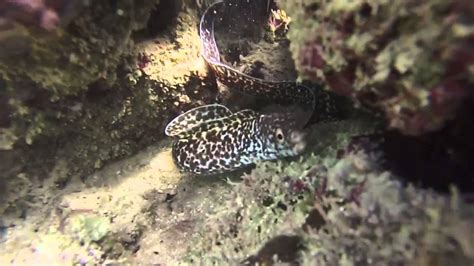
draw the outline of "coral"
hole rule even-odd
[[[268,26],[270,30],[273,34],[279,29],[283,27],[286,31],[288,28],[288,26],[291,21],[291,18],[287,16],[286,12],[283,10],[280,9],[276,10],[271,10],[271,14],[269,18],[268,25]]]
[[[0,3],[0,11],[9,25],[0,29],[0,105],[0,153],[2,157],[0,183],[0,264],[125,264],[196,262],[271,264],[276,260],[296,264],[403,264],[428,265],[449,260],[457,265],[473,265],[472,209],[454,187],[449,196],[401,183],[399,173],[385,167],[386,156],[371,138],[357,142],[353,136],[374,133],[380,125],[353,112],[348,120],[310,126],[308,138],[308,152],[301,157],[259,164],[236,182],[242,172],[211,177],[187,178],[181,186],[175,186],[183,178],[173,166],[168,142],[164,141],[131,157],[136,152],[160,140],[166,121],[184,110],[215,100],[216,83],[203,64],[197,30],[198,10],[213,1],[171,0],[150,1],[85,1],[80,13],[68,14],[67,6],[81,1],[37,1],[34,9],[28,9],[25,1],[10,1],[19,13],[6,13]],[[446,75],[443,65],[432,63],[433,53],[397,37],[426,38],[453,38],[460,46],[466,38],[436,35],[438,29],[429,27],[425,35],[411,35],[400,24],[412,23],[419,34],[419,18],[380,26],[393,26],[394,33],[386,38],[370,35],[380,18],[394,13],[387,3],[332,1],[298,10],[307,1],[281,4],[291,17],[290,30],[291,47],[299,71],[311,78],[324,80],[336,91],[383,109],[409,103],[399,94],[411,74],[435,87],[442,82],[433,78],[437,72]],[[277,38],[265,43],[260,32],[244,29],[245,36],[256,36],[261,44],[239,38],[223,26],[216,26],[217,42],[226,47],[226,61],[240,65],[253,65],[256,73],[267,79],[293,79],[295,72],[286,50],[287,41]],[[464,95],[466,64],[456,62],[461,77],[430,90],[420,85],[408,107],[431,115],[434,105],[440,108],[442,124]],[[347,40],[347,49],[340,51],[337,40],[327,55],[327,44],[310,41],[312,46],[302,52],[309,68],[301,68],[300,49],[307,39],[316,36],[305,31],[313,21],[312,13],[328,6],[333,12],[322,29],[318,23],[311,30],[323,30],[321,36],[340,31],[331,27],[331,21],[345,20],[346,31],[358,35]],[[434,25],[468,36],[470,29],[438,21],[445,13],[443,6],[432,0],[421,6],[433,11]],[[372,82],[375,75],[378,83],[369,84],[377,94],[382,87],[388,90],[382,99],[368,95],[362,82]],[[40,17],[51,10],[59,18],[58,24],[43,23]],[[357,87],[337,87],[341,75]],[[439,55],[444,61],[452,59],[451,46],[447,45],[448,53]],[[396,69],[400,81],[386,87]],[[419,95],[430,98],[420,110]],[[438,122],[430,118],[422,128],[430,128]],[[327,71],[336,68],[340,71],[331,79]],[[378,70],[367,78],[366,66]],[[351,13],[358,26],[350,31]],[[356,55],[364,59],[358,65],[352,61]],[[370,23],[359,22],[368,12]],[[439,161],[454,155],[448,151]],[[412,58],[422,58],[422,67]],[[241,26],[231,19],[226,24]],[[280,19],[290,21],[281,11]],[[38,15],[24,19],[25,13]],[[283,25],[275,33],[286,32]],[[397,13],[400,19],[411,16]],[[393,119],[402,117],[394,113]]]
[[[66,7],[68,3],[71,3],[75,1],[56,1],[52,2],[50,1],[46,2],[41,0],[29,1],[16,0],[14,1],[5,1],[0,4],[0,11],[3,24],[14,23],[19,23],[26,25],[38,26],[47,30],[53,30],[59,26],[60,19],[58,11]]]
[[[455,116],[459,107],[467,98],[472,97],[472,70],[474,63],[474,55],[469,47],[473,45],[474,30],[471,18],[474,13],[473,7],[468,1],[460,0],[449,2],[434,0],[413,2],[408,0],[386,1],[332,1],[306,0],[295,3],[286,1],[276,1],[292,18],[289,34],[291,41],[291,49],[297,70],[303,78],[325,82],[328,89],[368,105],[378,108],[384,112],[391,126],[408,135],[418,135],[440,129],[446,122]]]
[[[318,155],[312,155],[295,162],[262,163],[249,174],[244,175],[242,183],[235,184],[223,205],[210,210],[210,216],[191,245],[188,259],[194,262],[235,263],[245,262],[265,264],[271,264],[276,261],[306,265],[338,265],[347,264],[364,265],[368,264],[429,265],[434,261],[456,261],[456,265],[470,265],[474,261],[472,232],[473,212],[472,206],[465,203],[454,188],[449,197],[411,186],[403,186],[393,174],[380,167],[381,154],[377,152],[368,152],[357,146],[346,146],[341,154],[336,144],[330,149]],[[374,146],[369,142],[364,145]]]
[[[130,155],[162,138],[164,127],[169,120],[183,110],[210,101],[214,96],[215,81],[209,78],[199,53],[199,40],[195,24],[196,10],[189,7],[190,3],[170,1],[174,5],[177,13],[155,16],[166,1],[125,1],[110,1],[90,3],[68,24],[46,33],[29,24],[16,23],[11,30],[0,32],[0,61],[0,101],[4,107],[0,111],[0,146],[4,155],[15,160],[4,160],[1,165],[3,170],[0,180],[5,187],[13,187],[18,193],[10,193],[0,201],[0,210],[13,209],[8,206],[22,206],[19,201],[36,182],[45,179],[54,180],[54,189],[60,189],[72,178],[83,178],[109,161]],[[166,30],[157,32],[152,36],[143,36],[142,30],[150,21],[165,21]],[[27,46],[16,45],[8,46],[9,41],[26,40]],[[167,34],[168,30],[174,32],[173,41]]]
[[[2,256],[0,256],[0,263],[4,265],[13,263],[14,264],[91,264],[100,262],[104,252],[99,244],[98,246],[98,240],[104,238],[108,232],[107,229],[108,222],[106,218],[81,215],[72,216],[67,221],[61,218],[56,214],[47,213],[51,215],[43,215],[43,219],[32,221],[28,223],[19,223],[16,225],[22,229],[18,230],[10,230],[7,237],[2,246]],[[65,231],[71,233],[66,235]]]
[[[107,79],[111,85],[115,78],[114,70],[119,63],[124,52],[129,50],[130,33],[144,23],[143,17],[136,18],[138,14],[148,11],[153,7],[153,3],[134,6],[134,4],[127,1],[120,1],[114,6],[107,2],[94,4],[86,8],[69,24],[46,35],[40,32],[33,27],[26,27],[21,24],[15,24],[11,27],[2,30],[0,44],[2,48],[0,64],[0,77],[4,84],[5,89],[1,93],[1,97],[6,99],[9,110],[6,117],[10,117],[2,126],[9,133],[13,132],[18,141],[25,140],[29,145],[37,135],[58,135],[63,127],[56,121],[61,119],[72,120],[82,109],[74,108],[80,100],[77,96],[86,92],[91,84],[101,79]],[[121,9],[133,11],[120,13]],[[110,15],[105,15],[111,11],[115,11]]]

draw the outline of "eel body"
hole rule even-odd
[[[279,158],[298,155],[304,150],[305,144],[302,129],[316,110],[320,116],[321,120],[326,120],[325,114],[330,114],[333,106],[328,94],[320,89],[316,91],[296,82],[288,81],[270,81],[254,77],[241,72],[222,62],[214,35],[214,24],[218,19],[227,14],[227,8],[233,3],[217,2],[209,7],[202,16],[199,28],[202,45],[202,55],[209,66],[214,73],[218,81],[229,87],[257,97],[269,99],[277,104],[298,106],[298,108],[290,108],[267,114],[260,114],[248,109],[233,113],[225,106],[218,104],[212,104],[198,107],[190,110],[178,116],[167,125],[165,132],[168,136],[176,138],[172,150],[173,157],[176,163],[183,171],[198,174],[215,174],[235,170],[265,160],[271,160]],[[243,6],[249,1],[242,0]]]

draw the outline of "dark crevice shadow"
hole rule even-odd
[[[472,120],[474,109],[467,105],[458,112],[456,119],[447,123],[445,127],[438,131],[418,136],[406,136],[395,130],[386,131],[382,133],[354,138],[351,146],[373,151],[373,150],[382,152],[382,168],[390,171],[406,183],[411,183],[424,188],[430,188],[443,193],[449,192],[451,185],[455,185],[462,193],[468,194],[474,192],[474,145],[471,138],[474,134],[474,127]]]
[[[155,9],[151,12],[150,17],[145,28],[141,30],[134,32],[132,38],[137,42],[145,40],[154,38],[161,34],[166,33],[171,26],[175,24],[177,18],[183,4],[183,0],[161,0],[158,5],[156,5]]]

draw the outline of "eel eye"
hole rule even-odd
[[[284,138],[284,135],[281,129],[278,128],[276,131],[276,137],[279,142],[282,142]]]

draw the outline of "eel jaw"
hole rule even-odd
[[[291,133],[290,137],[290,141],[293,145],[293,149],[292,147],[293,153],[297,155],[302,153],[306,147],[306,143],[305,138],[307,134],[303,132],[295,131]]]

